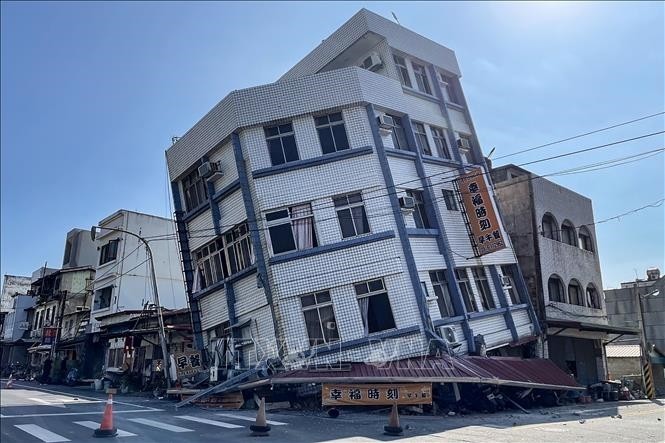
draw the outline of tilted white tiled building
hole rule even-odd
[[[501,348],[532,338],[539,330],[512,247],[475,258],[454,178],[474,167],[484,167],[484,161],[459,81],[460,73],[454,52],[363,8],[275,83],[232,92],[166,151],[175,204],[178,234],[198,347],[219,350],[220,337],[232,337],[243,368],[263,358],[277,356],[296,365],[305,356],[317,363],[403,357],[426,354],[429,339],[462,353],[478,351],[481,335],[487,349]]]

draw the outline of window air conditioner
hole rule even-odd
[[[448,326],[443,326],[441,327],[440,328],[440,335],[450,344],[455,344],[457,343],[455,335],[454,329]]]
[[[415,200],[413,197],[405,196],[401,196],[403,197],[399,197],[399,204],[401,209],[404,210],[409,211],[413,211],[415,208]]]
[[[213,179],[218,178],[223,176],[219,162],[205,162],[199,166],[198,171],[199,176],[208,179]]]
[[[394,122],[392,117],[388,115],[384,114],[382,114],[377,117],[379,128],[391,130],[394,125]]]
[[[502,285],[505,287],[513,286],[512,285],[511,279],[508,276],[504,275],[501,277]]]
[[[465,138],[461,138],[457,139],[457,145],[459,150],[463,151],[468,152],[471,150],[471,146],[469,140]]]
[[[362,61],[361,67],[368,70],[373,72],[381,68],[383,65],[382,61],[379,55],[375,51]]]

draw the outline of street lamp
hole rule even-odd
[[[164,363],[163,366],[163,370],[167,385],[167,389],[171,387],[170,375],[169,373],[170,359],[167,348],[164,323],[162,310],[159,298],[152,251],[148,242],[146,239],[135,233],[118,228],[106,227],[101,227],[92,225],[90,232],[92,241],[95,241],[97,233],[96,229],[102,229],[112,231],[121,232],[135,237],[145,244],[150,266],[151,277],[153,289],[155,306],[157,313],[159,328],[159,334]]]

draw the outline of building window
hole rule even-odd
[[[417,85],[420,91],[430,95],[432,94],[431,89],[425,67],[421,65],[416,63],[412,63]]]
[[[577,247],[577,237],[574,226],[569,220],[565,220],[562,224],[561,231],[562,241],[567,244],[573,246]]]
[[[402,120],[400,117],[389,115],[392,119],[391,135],[393,143],[393,147],[396,149],[409,150],[404,127],[403,126]]]
[[[568,286],[568,292],[570,303],[575,305],[584,306],[584,301],[582,293],[582,289],[579,283],[575,280],[571,280]]]
[[[552,275],[548,281],[548,288],[549,300],[553,302],[557,302],[564,303],[566,302],[564,289],[563,284],[560,278],[556,275]]]
[[[462,268],[455,270],[456,279],[457,279],[459,288],[465,305],[467,312],[478,312],[478,307],[471,287],[466,269]]]
[[[393,55],[393,59],[396,64],[401,84],[410,88],[411,88],[412,84],[410,78],[405,59],[402,57],[397,55]]]
[[[94,309],[97,310],[109,308],[111,304],[112,293],[113,291],[113,286],[108,286],[101,289],[96,292],[94,304]]]
[[[230,274],[232,275],[249,267],[254,263],[253,249],[251,244],[249,228],[246,221],[228,231],[224,234],[225,248],[230,270]]]
[[[190,211],[196,208],[203,203],[208,200],[207,187],[204,180],[199,175],[197,167],[182,180],[183,194],[184,192],[186,210]]]
[[[336,209],[338,219],[342,233],[342,238],[347,238],[371,232],[370,231],[369,225],[361,193],[357,193],[349,194],[332,198]]]
[[[584,225],[579,228],[579,244],[581,248],[587,251],[593,252],[593,244],[591,235],[589,231]]]
[[[395,323],[389,299],[382,279],[378,279],[360,283],[354,285],[358,300],[359,306],[364,328],[365,335],[386,330],[396,328]]]
[[[116,259],[117,255],[119,239],[115,239],[110,241],[101,247],[100,253],[99,266],[104,264],[112,261]]]
[[[297,148],[293,128],[292,123],[288,123],[280,125],[265,127],[264,130],[272,165],[274,166],[290,162],[299,160]]]
[[[219,238],[202,247],[194,253],[196,260],[198,276],[195,277],[195,284],[193,290],[196,292],[224,279],[229,276],[228,264],[224,250],[224,243],[222,238]]]
[[[341,111],[340,112],[318,117],[315,117],[315,123],[323,154],[327,154],[332,153],[350,148]]]
[[[521,303],[518,293],[516,289],[515,280],[513,276],[512,271],[509,266],[501,266],[501,270],[504,278],[502,285],[504,290],[511,300],[511,304],[515,305]]]
[[[316,346],[333,342],[339,341],[339,336],[330,294],[327,290],[312,294],[301,297],[301,302],[307,331],[309,339],[310,346]]]
[[[425,126],[421,123],[414,122],[413,125],[414,133],[417,145],[423,154],[432,156],[432,152],[427,137]]]
[[[69,263],[71,259],[72,246],[72,242],[69,240],[67,240],[66,243],[63,261],[63,265],[69,264]]]
[[[318,246],[314,225],[314,218],[311,205],[307,203],[272,212],[266,213],[266,219],[268,228],[268,232],[273,254],[278,254],[291,251],[308,249]]]
[[[446,94],[449,102],[457,104],[461,104],[461,100],[457,86],[456,78],[443,74],[440,74],[443,87]]]
[[[493,298],[488,280],[486,274],[484,267],[473,267],[472,272],[477,287],[480,293],[481,303],[484,311],[496,309],[496,305]]]
[[[450,152],[444,133],[443,129],[436,127],[430,126],[431,131],[434,142],[440,156],[444,158],[450,159],[451,157]]]
[[[451,211],[459,211],[459,208],[458,203],[456,199],[455,192],[452,190],[446,189],[442,189],[445,204],[447,209]]]
[[[426,212],[423,194],[423,191],[411,190],[406,191],[406,195],[413,198],[415,202],[415,209],[413,214],[413,218],[417,229],[429,229],[431,226]]]
[[[559,238],[558,233],[558,225],[554,217],[550,213],[546,213],[542,219],[542,235],[547,238],[558,241]]]
[[[117,348],[115,349],[109,349],[108,352],[107,364],[107,368],[122,368],[124,363],[124,348]]]
[[[589,284],[586,289],[587,301],[589,307],[596,309],[602,309],[600,297],[598,292],[593,284]]]
[[[430,278],[435,294],[437,297],[437,303],[439,308],[440,314],[442,318],[452,317],[455,315],[454,308],[445,276],[445,270],[437,270],[435,271],[429,271]]]
[[[458,134],[459,139],[462,141],[466,141],[465,145],[469,148],[462,148],[458,149],[461,156],[463,162],[469,164],[473,163],[472,149],[473,145],[472,143],[471,136],[464,134]]]

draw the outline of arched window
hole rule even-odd
[[[548,292],[550,301],[559,302],[565,303],[565,293],[563,284],[561,279],[556,275],[552,275],[548,281]]]
[[[593,243],[591,235],[589,231],[584,225],[579,228],[579,244],[581,248],[587,251],[593,252]]]
[[[600,295],[595,286],[591,282],[586,289],[586,293],[588,306],[595,309],[600,309],[602,308],[601,304]]]
[[[570,281],[568,287],[569,303],[574,305],[585,306],[583,294],[581,286],[577,280],[574,279]]]
[[[552,214],[546,213],[542,219],[542,235],[547,238],[555,240],[559,240],[558,229],[558,225],[556,220]]]
[[[561,241],[567,244],[577,247],[577,237],[575,228],[573,224],[568,220],[564,220],[561,227]]]

